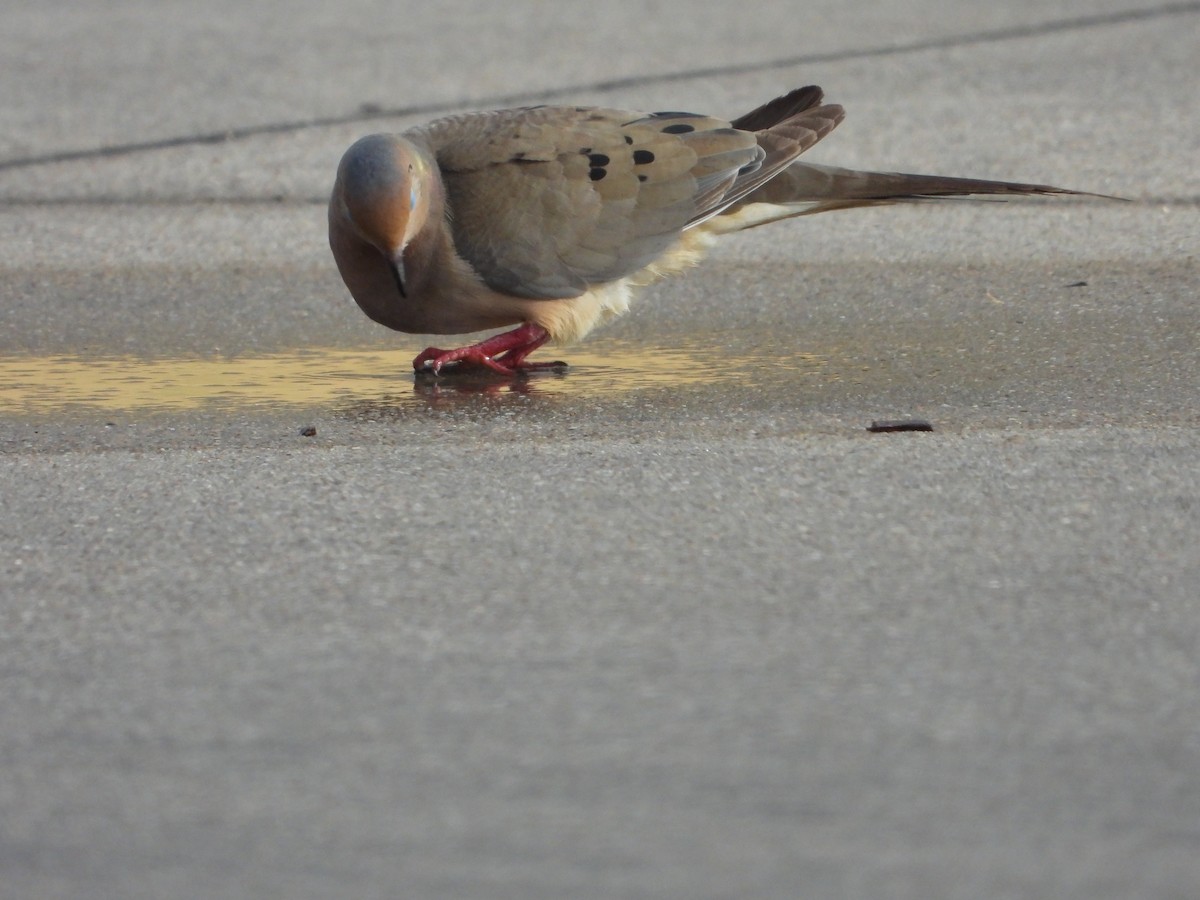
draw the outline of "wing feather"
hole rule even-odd
[[[427,143],[435,153],[445,185],[456,249],[492,289],[534,299],[577,297],[592,285],[622,278],[645,268],[677,241],[684,228],[715,213],[740,196],[739,182],[757,175],[766,155],[754,133],[736,129],[723,120],[684,113],[648,114],[619,110],[575,107],[538,107],[449,117],[417,130],[412,136]]]

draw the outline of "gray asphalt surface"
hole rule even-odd
[[[1193,898],[1200,883],[1200,269],[1200,126],[1195,111],[1200,3],[832,4],[661,4],[440,4],[436,9],[356,2],[152,7],[131,3],[9,4],[0,52],[0,898],[610,897]],[[325,247],[323,197],[349,141],[460,108],[557,101],[736,113],[800,83],[820,83],[850,116],[811,156],[831,164],[1051,182],[1130,199],[932,205],[831,214],[757,230],[722,242],[702,268],[645,292],[629,316],[562,355],[571,370],[508,385],[487,379],[414,380],[406,362],[426,341],[374,327],[345,295]],[[934,433],[868,434],[871,420],[911,417],[932,421]]]

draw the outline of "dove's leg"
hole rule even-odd
[[[561,362],[525,362],[526,357],[549,339],[549,335],[543,327],[531,323],[526,323],[511,331],[499,334],[473,345],[451,350],[444,350],[432,347],[426,349],[413,360],[414,370],[439,374],[443,366],[453,363],[481,366],[502,374],[509,375],[541,369],[561,368],[566,365]]]

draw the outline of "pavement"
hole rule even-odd
[[[792,4],[455,2],[415,8],[366,1],[162,5],[77,0],[54,8],[19,0],[5,9],[0,74],[0,898],[614,897],[1193,898],[1200,880],[1200,264],[1200,119],[1195,114],[1200,3],[1085,2]],[[949,203],[827,214],[725,239],[701,268],[645,291],[628,316],[561,355],[571,369],[508,383],[487,378],[414,379],[407,361],[426,341],[373,326],[346,295],[325,245],[323,200],[340,154],[355,137],[466,108],[559,101],[735,114],[801,83],[819,83],[849,117],[811,156],[838,165],[1046,182],[1128,198]],[[927,419],[933,432],[871,434],[872,420]]]

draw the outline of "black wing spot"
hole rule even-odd
[[[635,164],[640,165],[648,164],[653,162],[655,158],[654,153],[648,150],[640,149],[633,152],[633,160]]]
[[[639,174],[637,177],[639,182],[643,182],[647,181],[648,177],[648,176]]]
[[[605,169],[600,167],[594,167],[589,170],[589,178],[594,181],[598,181],[604,178],[607,174]]]
[[[695,127],[689,124],[680,123],[678,124],[668,126],[662,129],[663,133],[674,134],[683,134],[695,131]]]
[[[589,163],[595,167],[602,167],[607,165],[611,162],[609,156],[601,153],[596,153],[588,155]]]
[[[631,145],[635,142],[632,137],[628,135],[624,135],[624,140],[627,145]]]

